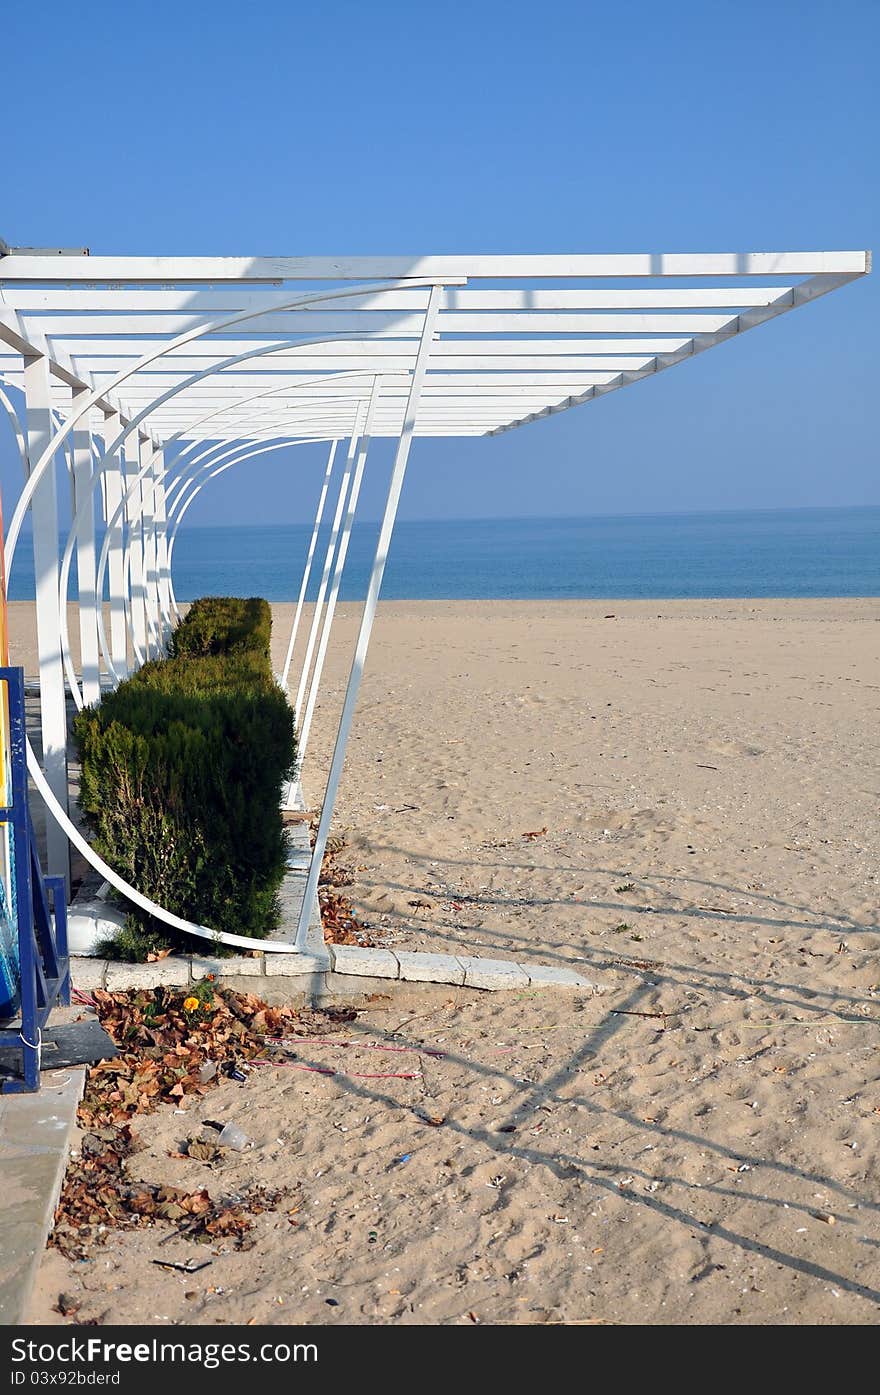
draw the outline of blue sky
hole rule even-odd
[[[224,0],[74,6],[46,0],[39,7],[11,6],[3,18],[1,235],[12,244],[88,245],[94,253],[357,253],[782,250],[870,248],[878,239],[879,0],[777,0],[699,3],[457,3],[234,3]],[[491,516],[880,503],[874,330],[880,321],[880,272],[675,370],[565,415],[493,440],[415,443],[401,511],[403,517]],[[310,514],[321,462],[303,452],[270,456],[258,467],[262,498],[244,472],[223,474],[188,515],[192,523],[299,520]],[[10,434],[0,422],[0,471],[7,517],[20,484]],[[376,450],[364,497],[364,515],[375,515],[388,451]]]

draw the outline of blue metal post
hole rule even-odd
[[[0,818],[12,823],[14,836],[14,871],[19,958],[21,1026],[0,1030],[0,1045],[17,1047],[21,1051],[22,1076],[3,1081],[3,1091],[34,1091],[39,1089],[41,1033],[56,1002],[70,1003],[70,979],[67,934],[67,906],[65,882],[62,876],[46,877],[42,874],[29,807],[26,750],[26,720],[23,669],[0,667],[0,683],[7,683],[10,731],[11,807],[0,809]],[[54,925],[47,893],[51,894],[54,911]]]

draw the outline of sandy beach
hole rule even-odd
[[[48,1253],[32,1317],[50,1322],[61,1289],[81,1300],[80,1316],[122,1321],[876,1323],[880,1301],[880,1218],[877,1200],[880,996],[878,877],[880,600],[389,603],[380,606],[338,807],[353,902],[377,943],[571,964],[605,988],[601,995],[534,992],[488,995],[430,988],[368,1003],[351,1034],[361,1045],[325,1048],[321,1059],[349,1072],[332,1078],[267,1068],[200,1101],[141,1120],[137,1174],[220,1190],[254,1177],[298,1189],[297,1216],[260,1216],[253,1250],[219,1253],[196,1280],[149,1267],[158,1239],[152,1231],[116,1235],[85,1265]],[[318,804],[348,668],[357,610],[342,606],[303,780],[308,802]],[[257,1142],[251,1153],[230,1156],[207,1181],[205,1165],[168,1156],[200,1117],[235,1117]],[[419,1062],[414,1080],[355,1078],[392,1035]],[[13,658],[33,668],[32,607],[11,605]],[[276,606],[274,641],[279,668],[292,607]]]
[[[380,607],[338,807],[338,824],[352,836],[355,902],[369,922],[401,946],[589,961],[639,942],[641,955],[680,950],[685,962],[726,969],[727,954],[784,953],[792,935],[809,934],[812,949],[831,948],[852,932],[852,950],[877,948],[880,939],[864,934],[878,914],[877,800],[880,787],[876,734],[880,695],[880,601],[787,601],[398,603]],[[319,803],[352,646],[354,612],[345,607],[326,677],[325,700],[302,773],[307,799]],[[275,607],[275,644],[284,644],[286,607]],[[613,934],[631,920],[631,934]]]

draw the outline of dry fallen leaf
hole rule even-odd
[[[218,1145],[213,1142],[193,1139],[186,1144],[186,1156],[197,1161],[210,1163],[220,1157],[222,1151]]]
[[[193,1193],[144,1181],[132,1182],[127,1170],[129,1156],[137,1146],[130,1122],[134,1116],[205,1094],[219,1084],[229,1070],[247,1068],[249,1061],[266,1053],[267,1041],[295,1031],[299,1035],[326,1034],[357,1017],[356,1009],[319,1010],[268,1006],[255,995],[216,989],[204,995],[199,1014],[183,1011],[184,992],[161,988],[115,994],[95,989],[94,997],[100,1021],[120,1049],[120,1055],[91,1066],[77,1118],[83,1133],[79,1157],[71,1159],[63,1184],[50,1243],[69,1258],[82,1259],[113,1230],[168,1221],[192,1239],[230,1238],[238,1247],[246,1247],[253,1216],[276,1207],[284,1193],[253,1189],[232,1201],[215,1199],[204,1189]],[[215,1143],[194,1138],[186,1144],[188,1158],[209,1163],[222,1154]],[[217,1064],[216,1073],[207,1081],[200,1076],[206,1060]]]

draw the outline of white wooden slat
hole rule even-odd
[[[310,280],[315,281],[389,279],[456,276],[486,279],[629,277],[725,277],[836,274],[861,275],[870,269],[869,256],[865,251],[678,254],[534,254],[360,257],[195,257],[39,256],[15,255],[0,256],[0,281],[116,283]]]
[[[479,358],[485,354],[516,356],[523,354],[653,354],[670,349],[668,338],[641,336],[623,338],[557,339],[503,339],[439,340],[433,345],[432,360],[454,355],[468,355]],[[260,371],[304,358],[325,358],[331,361],[336,354],[355,355],[379,361],[386,356],[398,356],[409,349],[410,342],[389,336],[368,340],[357,337],[285,346],[259,366]],[[184,351],[167,354],[141,371],[145,374],[172,371],[187,373],[205,366],[205,360],[220,361],[241,351],[242,340],[212,339],[208,341],[197,340],[187,344]],[[76,355],[77,362],[90,367],[96,364],[108,371],[143,357],[144,341],[94,340],[68,341],[67,350]],[[279,339],[248,340],[249,349],[263,348],[268,352],[278,349]],[[11,351],[5,355],[0,345],[0,366],[8,362],[20,368],[20,355]],[[685,337],[673,336],[672,347],[679,348],[687,342]]]
[[[437,328],[441,334],[663,334],[711,333],[722,327],[734,316],[704,312],[656,314],[633,311],[618,314],[598,312],[526,311],[469,313],[456,311],[440,312]],[[415,335],[422,318],[418,313],[359,312],[351,310],[304,310],[273,316],[261,316],[243,322],[240,331],[224,330],[224,334],[245,340],[265,335],[358,334],[375,331]],[[124,318],[53,314],[27,320],[53,341],[94,336],[106,339],[118,335],[127,339],[141,336],[172,338],[211,323],[209,315],[177,315],[131,316]]]
[[[457,372],[516,372],[542,375],[548,373],[568,375],[591,371],[617,371],[621,369],[642,366],[648,355],[582,355],[534,357],[505,356],[481,358],[458,356],[446,356],[439,365],[446,369]],[[285,381],[295,384],[298,378],[318,371],[355,371],[363,367],[363,358],[353,357],[334,360],[328,370],[328,361],[315,358],[297,359],[294,366],[287,357],[277,371],[270,371],[278,356],[264,364],[262,372],[252,374],[228,372],[206,379],[205,383],[222,383],[225,388],[248,386],[276,386]],[[125,394],[169,387],[181,376],[149,372],[135,375],[126,385]],[[383,376],[407,373],[411,367],[411,359],[382,359]],[[96,380],[119,369],[115,363],[101,368],[91,365]],[[192,372],[204,362],[192,360]]]
[[[763,287],[756,284],[744,287],[720,285],[712,288],[675,288],[651,286],[639,289],[569,288],[462,289],[450,287],[444,293],[443,308],[472,312],[537,310],[735,308],[769,303],[791,290],[791,284]],[[54,311],[99,313],[128,316],[146,312],[187,312],[213,317],[261,307],[268,313],[290,301],[289,293],[274,291],[206,290],[80,289],[48,290],[41,287],[0,287],[0,304],[28,313]],[[423,310],[427,299],[426,289],[379,291],[335,302],[340,309],[399,311]]]
[[[503,373],[479,373],[467,372],[434,374],[426,378],[424,392],[466,388],[477,392],[495,387],[536,387],[561,386],[576,387],[579,383],[604,380],[613,376],[615,369],[593,371],[539,374],[514,371]],[[315,380],[307,374],[302,375],[302,386],[294,379],[274,377],[232,380],[226,382],[226,375],[219,375],[217,379],[207,378],[193,387],[184,390],[184,395],[190,399],[195,396],[211,399],[219,397],[234,399],[242,394],[242,389],[273,388],[279,397],[286,394],[292,397],[300,391],[329,395],[345,392],[354,392],[366,398],[370,394],[371,375],[365,373],[363,384],[344,379],[338,386],[331,381],[312,387],[307,386]],[[406,392],[410,374],[383,373],[383,392]],[[145,400],[159,393],[160,384],[133,383],[126,393],[130,400]]]

